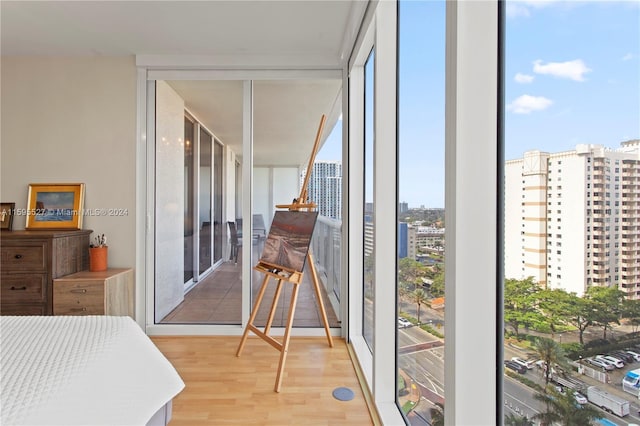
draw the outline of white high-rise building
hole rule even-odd
[[[308,193],[309,200],[317,204],[319,214],[330,218],[341,219],[342,199],[342,165],[340,161],[316,161],[313,166],[312,174],[309,180]]]
[[[629,298],[640,299],[640,140],[622,142],[621,148],[613,150],[599,145],[578,145],[575,150],[557,153],[527,151],[521,159],[507,161],[505,167],[505,232],[504,236],[505,278],[523,279],[532,276],[539,284],[548,288],[561,288],[582,296],[589,286],[615,286],[626,293]]]

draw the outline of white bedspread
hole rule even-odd
[[[184,383],[172,365],[130,317],[92,316],[0,316],[0,421],[3,426],[26,425],[87,425],[145,425],[154,413],[184,388]]]

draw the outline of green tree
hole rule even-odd
[[[545,404],[545,411],[540,412],[533,416],[534,419],[540,420],[542,425],[582,426],[590,424],[601,416],[595,408],[588,405],[581,405],[576,402],[573,389],[568,389],[563,393],[557,392],[549,387],[544,393],[537,393],[533,397]]]
[[[567,370],[570,368],[561,347],[558,343],[551,339],[543,337],[539,337],[534,344],[533,349],[540,360],[543,360],[547,366],[544,373],[545,383],[546,384],[550,383],[551,372],[551,368],[556,364],[563,366]]]
[[[622,317],[628,319],[629,323],[632,327],[633,334],[637,332],[640,325],[640,300],[624,299],[622,306],[622,311],[621,313]]]
[[[606,339],[607,329],[611,329],[611,324],[620,324],[619,320],[621,315],[623,301],[626,294],[614,287],[597,287],[593,286],[587,290],[586,297],[593,301],[594,316],[593,323],[603,327],[603,339]]]
[[[417,306],[417,318],[419,324],[420,322],[420,311],[421,305],[425,303],[427,300],[427,296],[424,290],[419,288],[415,290],[412,294],[412,298],[415,304],[416,302]]]
[[[445,294],[444,286],[445,282],[445,278],[444,271],[440,271],[433,279],[433,283],[431,284],[429,292],[435,298],[444,296]]]
[[[398,294],[401,300],[409,297],[413,289],[413,285],[410,284],[406,282],[399,281],[398,286]]]
[[[585,330],[592,325],[595,318],[595,313],[596,306],[592,300],[584,297],[579,297],[574,293],[570,293],[568,299],[568,303],[566,307],[566,318],[568,323],[576,327],[579,333],[579,341],[581,345],[584,345],[584,340],[583,338]]]
[[[399,260],[398,267],[398,279],[402,284],[402,282],[412,284],[415,290],[422,284],[421,278],[426,275],[426,267],[421,263],[413,259],[407,257]]]
[[[521,325],[526,327],[530,326],[540,319],[540,315],[537,311],[535,306],[536,294],[540,291],[539,287],[534,281],[533,276],[523,280],[509,279],[505,280],[504,289],[504,319],[507,325],[512,327],[517,337],[519,338],[519,328]]]
[[[538,292],[536,296],[539,313],[541,314],[542,318],[541,322],[547,325],[551,332],[552,339],[558,330],[558,327],[567,322],[568,318],[568,311],[570,308],[572,301],[569,294],[564,289],[545,289]]]
[[[510,413],[509,415],[505,416],[504,421],[504,426],[534,426],[534,422],[526,417],[514,414],[515,413]]]

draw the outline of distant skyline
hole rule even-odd
[[[506,7],[505,76],[505,160],[519,158],[526,151],[536,149],[549,152],[557,152],[575,149],[576,144],[600,144],[615,150],[623,140],[640,139],[640,1],[556,1],[552,0],[520,1],[509,0]],[[402,1],[400,7],[399,125],[400,147],[400,201],[406,201],[411,208],[422,206],[439,208],[444,206],[444,105],[445,1]],[[341,124],[340,120],[317,157],[321,160],[341,159]]]

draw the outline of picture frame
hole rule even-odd
[[[2,202],[0,205],[0,229],[5,230],[11,230],[12,228],[13,218],[15,210],[15,202]]]
[[[82,229],[84,197],[85,187],[84,183],[29,183],[28,200],[26,214],[26,229],[30,230],[47,229]]]

